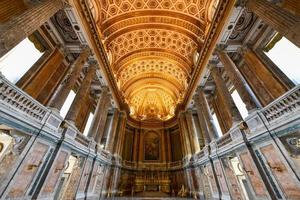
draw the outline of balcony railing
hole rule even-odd
[[[36,121],[40,122],[44,121],[46,117],[49,110],[42,105],[23,91],[17,87],[9,81],[0,73],[0,103],[4,105],[7,109],[21,113],[27,117],[28,117]]]
[[[262,112],[269,123],[277,119],[281,118],[294,112],[300,109],[300,85],[298,85],[268,105],[264,108],[263,107]]]
[[[47,129],[49,133],[57,137],[61,136],[58,130],[63,119],[59,114],[53,112],[49,109],[37,101],[25,92],[20,89],[8,80],[0,73],[0,102],[1,110],[5,113],[9,114],[14,113],[15,117],[20,119],[22,121],[30,121],[30,124],[35,125],[40,128]],[[70,136],[70,138],[75,139],[75,141],[89,149],[91,140],[85,136],[81,133],[75,128],[70,128],[66,131],[66,135]],[[105,160],[110,160],[112,156],[109,152],[101,151],[98,155]],[[46,126],[42,126],[43,123]]]

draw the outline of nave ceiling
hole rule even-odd
[[[218,1],[206,0],[90,0],[90,9],[100,36],[102,40],[110,62],[110,67],[124,102],[128,105],[130,116],[139,121],[152,120],[165,121],[171,119],[175,114],[176,108],[182,101],[185,96],[196,65],[196,61],[203,46],[203,43],[207,35]]]

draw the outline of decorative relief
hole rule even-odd
[[[194,69],[194,58],[195,52],[199,52],[205,38],[206,31],[210,24],[209,13],[214,13],[211,7],[218,5],[218,0],[214,3],[210,0],[111,0],[90,0],[88,5],[92,14],[100,36],[111,61],[111,68],[118,87],[120,96],[130,109],[130,116],[138,120],[145,120],[149,119],[162,121],[167,120],[174,116],[174,111],[176,107],[182,100],[187,88]]]
[[[191,69],[192,61],[188,61],[176,56],[171,53],[167,52],[161,52],[148,50],[142,52],[136,53],[133,55],[129,55],[125,58],[121,60],[117,63],[114,63],[114,66],[113,66],[117,74],[120,70],[120,69],[127,65],[131,64],[133,61],[138,60],[144,59],[155,58],[164,59],[174,63],[188,74],[192,73],[191,72]]]
[[[300,134],[299,130],[298,132],[282,137],[280,139],[284,145],[287,150],[290,154],[291,157],[294,158],[300,159]]]
[[[51,20],[56,27],[60,34],[63,38],[66,43],[79,43],[79,41],[76,33],[73,28],[71,23],[66,15],[64,11],[60,10],[51,18]]]
[[[174,31],[170,31],[158,29],[148,29],[142,30],[129,32],[122,35],[118,37],[109,44],[108,45],[108,49],[110,49],[113,55],[113,62],[117,63],[120,58],[124,58],[127,54],[132,54],[136,51],[146,50],[153,48],[158,50],[156,51],[163,51],[170,52],[184,59],[189,60],[193,60],[193,55],[197,48],[197,44],[192,40],[188,37],[184,35]]]
[[[141,75],[145,73],[164,73],[175,78],[176,79],[185,87],[187,83],[186,80],[187,80],[187,76],[185,72],[179,67],[172,63],[162,59],[161,60],[157,59],[150,59],[146,60],[142,60],[135,62],[130,65],[126,66],[126,68],[120,71],[118,75],[117,74],[118,80],[119,80],[121,81],[121,85],[125,83],[135,76],[137,76]]]
[[[242,41],[245,37],[255,21],[256,18],[255,18],[254,14],[246,9],[244,11],[238,20],[237,24],[235,25],[234,29],[229,38],[231,40],[238,41]]]
[[[102,34],[109,40],[112,38],[117,37],[114,35],[119,35],[123,33],[127,30],[126,28],[124,31],[124,27],[128,27],[128,29],[132,30],[134,30],[153,26],[158,27],[158,26],[163,28],[164,29],[175,29],[182,33],[185,33],[190,37],[194,39],[195,42],[199,36],[203,41],[204,37],[204,25],[202,25],[196,22],[194,23],[180,19],[176,19],[178,18],[163,16],[165,17],[157,16],[140,16],[142,17],[134,18],[129,18],[125,20],[118,21],[110,25],[103,30]]]
[[[130,115],[135,118],[138,119],[142,120],[149,119],[161,119],[166,120],[174,116],[175,107],[176,103],[175,99],[172,98],[172,96],[163,90],[158,88],[153,88],[149,87],[149,88],[142,90],[133,96],[128,103],[129,103],[130,107]]]
[[[188,0],[115,0],[111,1],[107,0],[102,0],[98,2],[100,2],[101,12],[100,11],[101,20],[104,21],[108,20],[113,17],[126,13],[135,11],[146,10],[154,10],[171,11],[185,14],[192,17],[199,19],[203,21],[205,20],[205,8],[206,0],[192,0],[194,1]]]

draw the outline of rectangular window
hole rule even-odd
[[[235,104],[238,109],[240,113],[244,120],[248,115],[248,111],[247,111],[245,103],[243,102],[240,96],[236,90],[235,89],[231,95]]]
[[[34,44],[27,38],[26,38],[15,47],[12,49],[0,59],[0,71],[7,79],[13,83],[16,83],[34,64],[43,54],[35,48]]]
[[[212,116],[214,123],[216,127],[218,133],[218,137],[220,137],[224,134],[222,134],[222,129],[221,131],[220,125],[217,118],[215,112]]]
[[[71,90],[68,95],[66,100],[65,100],[64,104],[61,109],[60,112],[61,115],[64,119],[69,110],[74,99],[76,95],[74,91]]]
[[[93,113],[89,113],[89,116],[84,130],[83,135],[87,136],[92,123],[94,115]]]
[[[264,48],[264,52],[272,61],[288,78],[296,84],[300,84],[300,72],[299,67],[300,49],[287,39],[284,37],[282,37],[278,34],[276,34]]]

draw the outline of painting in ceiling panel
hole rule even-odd
[[[174,117],[176,108],[181,102],[184,96],[194,69],[195,60],[195,56],[199,54],[209,28],[212,14],[218,0],[110,0],[89,0],[90,9],[95,21],[98,30],[110,60],[111,68],[124,102],[128,105],[130,117],[140,121],[149,120],[154,120],[165,121]]]

